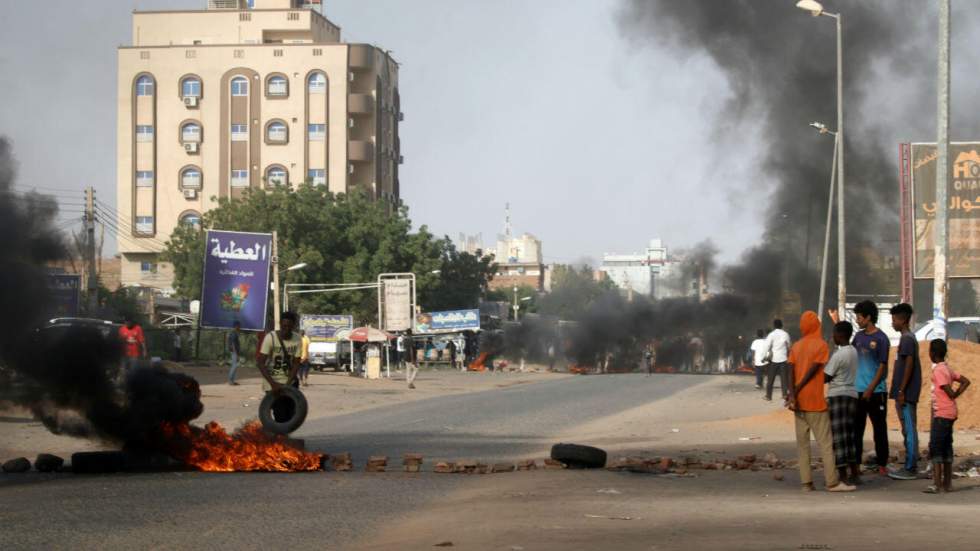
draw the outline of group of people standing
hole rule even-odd
[[[756,387],[762,389],[763,375],[767,379],[765,400],[771,400],[775,376],[779,376],[786,407],[794,412],[801,482],[805,491],[813,490],[810,462],[810,433],[817,442],[823,459],[826,486],[830,492],[853,491],[860,482],[864,438],[867,422],[871,422],[875,447],[875,460],[878,474],[900,480],[918,479],[918,438],[916,409],[922,393],[922,372],[919,356],[919,344],[911,330],[913,308],[904,302],[890,309],[893,329],[901,334],[888,386],[890,343],[888,336],[877,327],[878,307],[873,301],[863,301],[854,306],[855,318],[859,331],[854,335],[851,322],[834,319],[833,340],[837,350],[832,355],[820,332],[821,325],[816,312],[806,311],[800,321],[801,339],[793,345],[780,320],[774,320],[773,329],[767,336],[762,330],[751,346],[757,376]],[[935,483],[924,491],[933,493],[951,490],[953,425],[957,414],[955,401],[970,384],[968,379],[950,369],[946,362],[947,346],[944,340],[937,339],[930,342],[929,354],[932,364],[932,420],[929,451]],[[905,451],[905,463],[897,469],[888,469],[887,406],[890,398],[901,426]]]

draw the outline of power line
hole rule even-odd
[[[96,208],[96,212],[109,221],[115,228],[118,232],[123,232],[123,230],[116,221],[116,219],[120,219],[123,224],[132,226],[132,222],[125,217],[117,213],[113,215],[103,210],[97,205]],[[166,243],[154,237],[145,237],[140,239],[145,239],[151,243],[156,244],[162,248],[166,248]]]

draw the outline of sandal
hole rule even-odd
[[[922,490],[923,493],[932,494],[939,494],[940,490],[937,486],[933,485],[929,485],[928,487]]]

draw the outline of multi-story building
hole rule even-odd
[[[661,239],[651,239],[644,253],[626,254],[605,254],[599,271],[603,273],[623,291],[658,298],[663,298],[675,294],[664,283],[668,276],[674,263],[668,258],[667,249]]]
[[[489,284],[489,288],[510,288],[514,286],[530,286],[539,291],[545,290],[545,268],[543,261],[541,241],[530,234],[526,233],[518,237],[512,237],[509,233],[498,237],[496,247],[495,262],[497,266],[495,274]]]
[[[338,193],[362,190],[378,198],[398,201],[400,194],[398,171],[401,160],[398,126],[402,117],[398,87],[398,65],[387,52],[372,45],[341,42],[340,28],[324,17],[318,0],[209,0],[206,9],[183,11],[138,11],[133,13],[133,44],[118,49],[118,89],[117,224],[123,284],[149,285],[164,290],[172,286],[172,267],[157,260],[164,243],[178,224],[199,222],[201,214],[217,205],[216,199],[240,197],[248,189],[295,185],[306,180]]]

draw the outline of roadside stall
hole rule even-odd
[[[416,315],[413,338],[417,349],[421,349],[423,357],[415,359],[422,365],[438,365],[445,364],[453,368],[465,369],[466,361],[474,342],[473,335],[480,331],[480,314],[479,309],[420,313]]]
[[[373,327],[366,326],[337,332],[337,338],[348,341],[352,354],[352,364],[361,366],[364,378],[373,379],[380,379],[381,364],[382,358],[389,358],[388,352],[391,342],[395,337],[389,333]],[[360,351],[361,361],[354,360],[355,354],[355,343],[360,345]],[[390,379],[390,360],[386,364],[386,377]],[[356,372],[355,368],[351,368]]]

